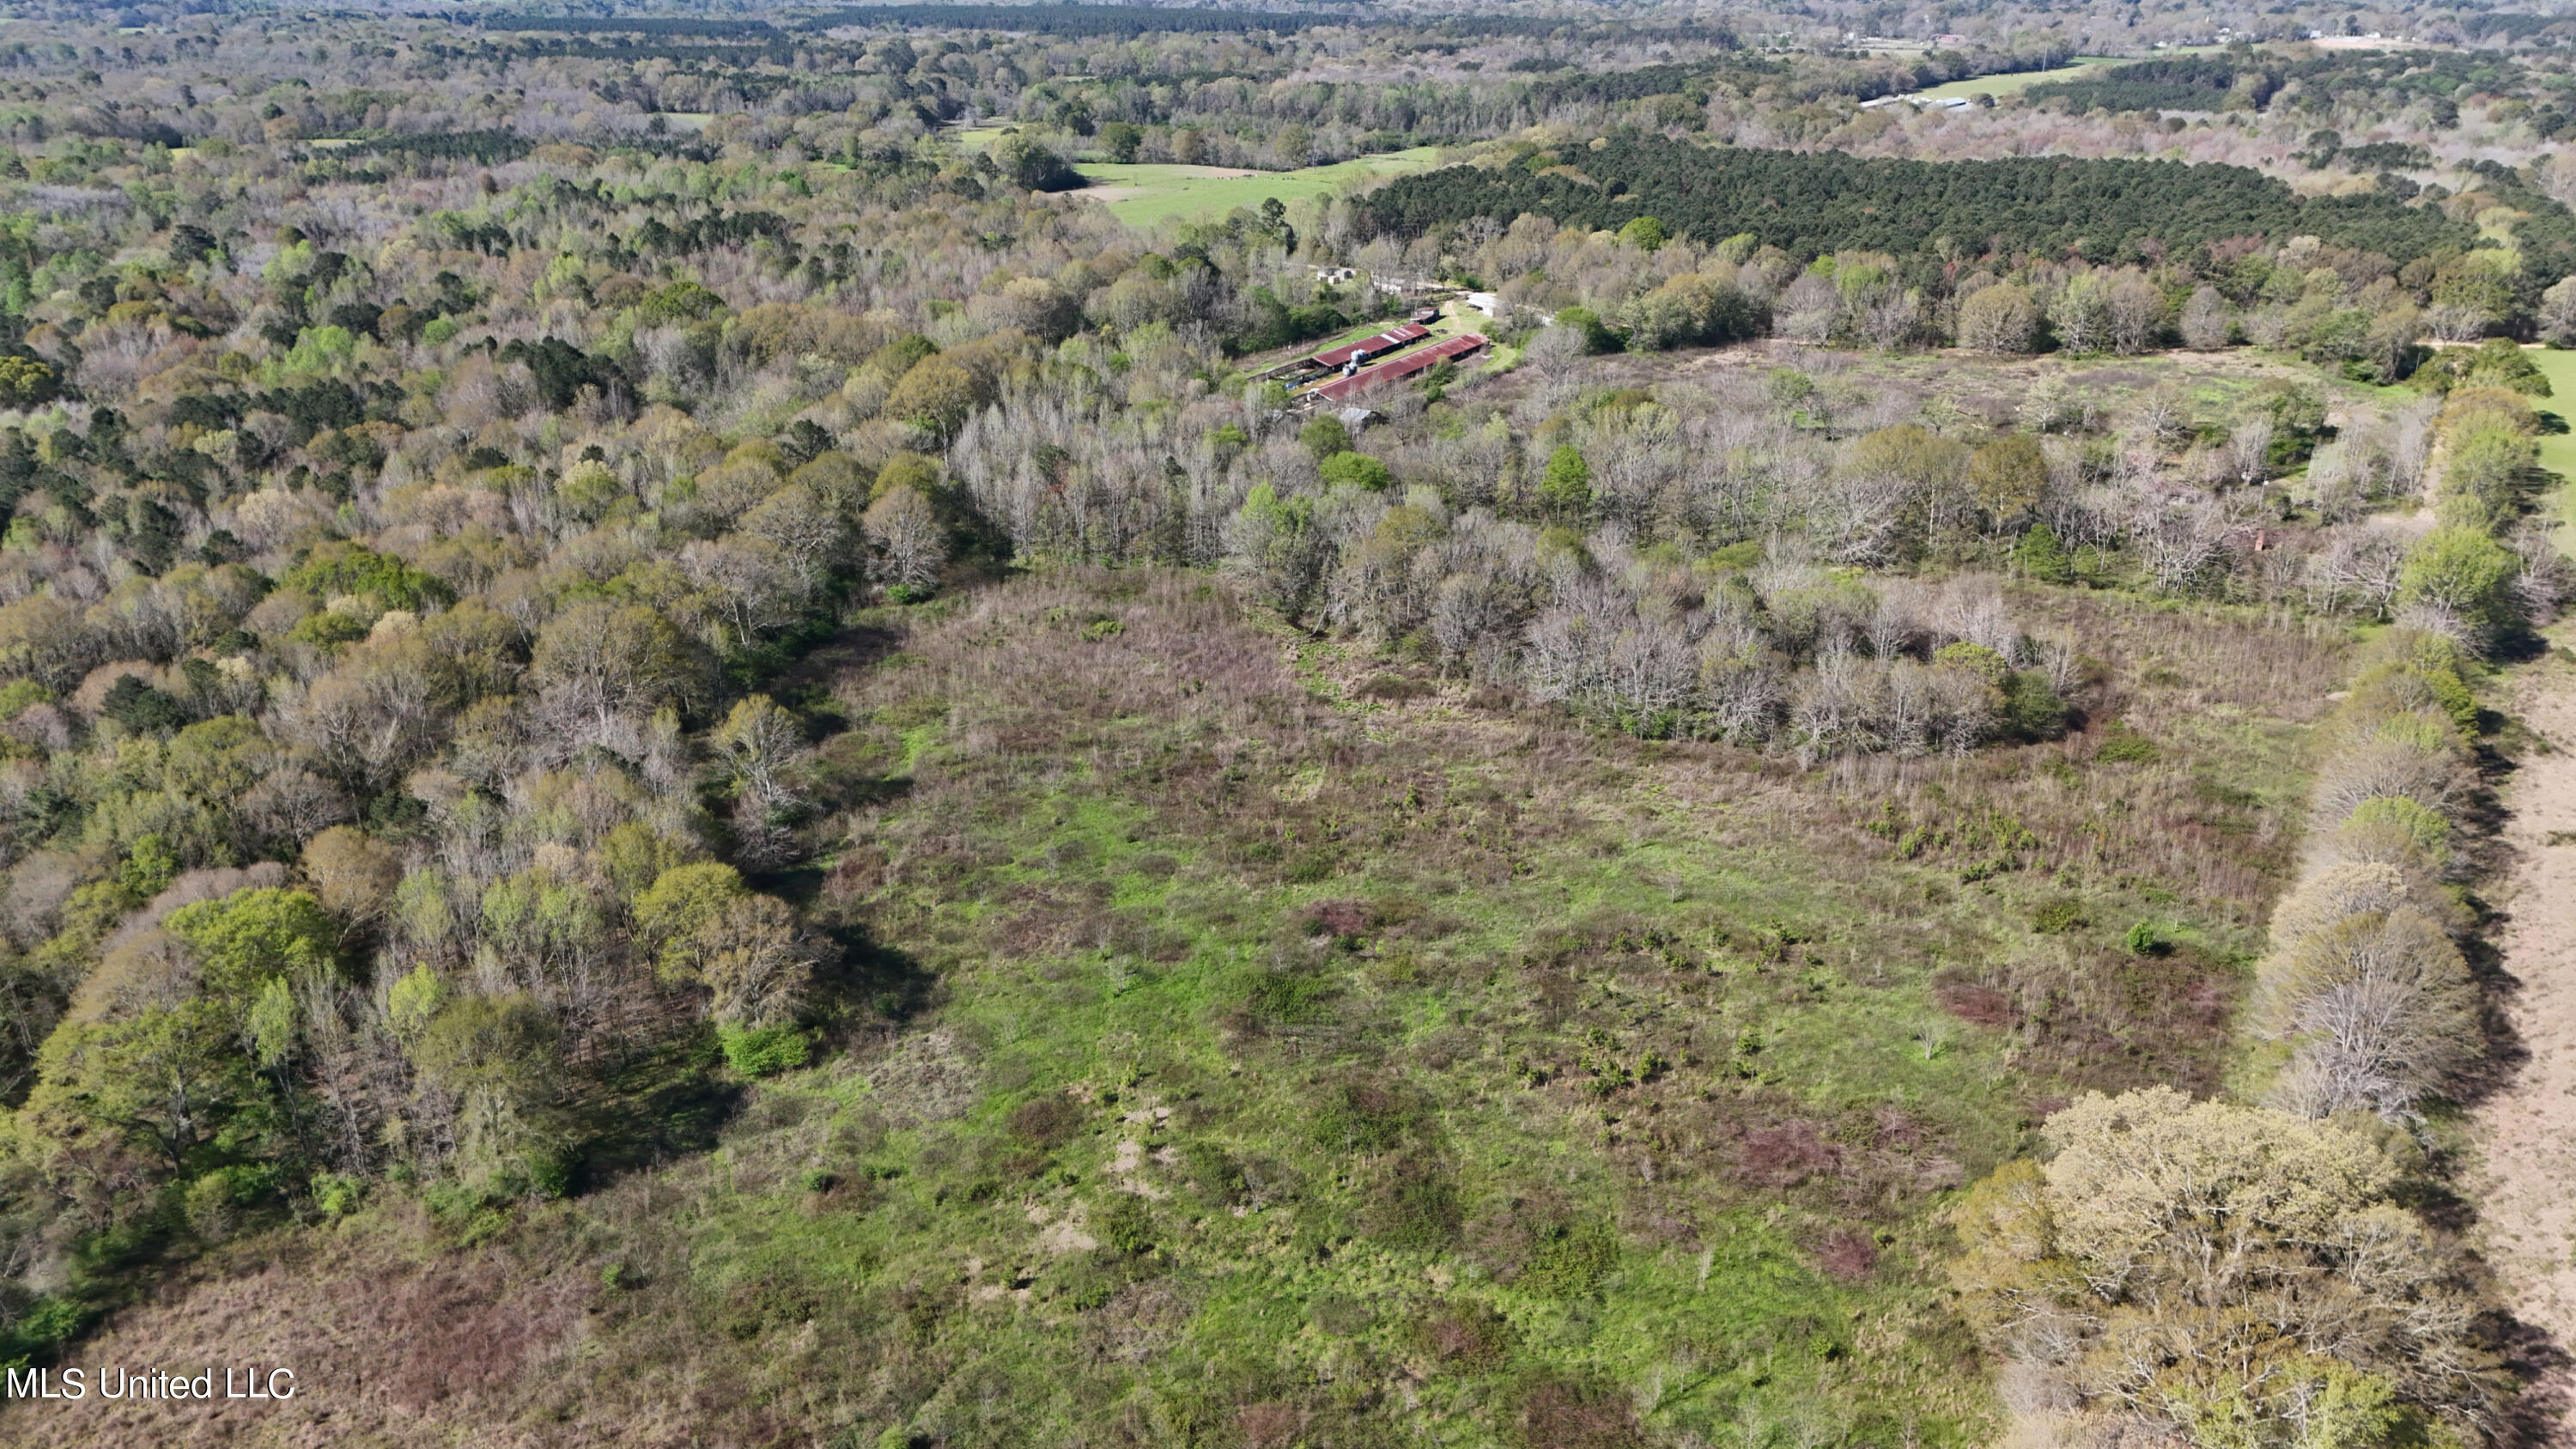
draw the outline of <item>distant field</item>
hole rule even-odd
[[[2098,67],[2128,63],[2144,59],[2206,53],[2217,47],[2167,48],[2145,57],[2078,56],[2070,66],[2046,70],[1970,78],[1927,89],[1919,94],[1932,99],[1964,98],[1982,92],[1999,99],[2017,94],[2036,84],[2075,79]]]
[[[1932,99],[1966,98],[1981,92],[1999,98],[2016,94],[2035,84],[2073,79],[2096,67],[2119,63],[2120,58],[2102,57],[2078,57],[2073,65],[2046,70],[1983,76],[1952,82],[1925,90],[1919,94]]]
[[[2528,353],[2552,385],[2553,396],[2538,403],[2539,412],[2554,415],[2570,428],[2576,428],[2576,352],[2537,347]],[[2541,465],[2564,479],[2576,480],[2576,431],[2544,432],[2539,439]],[[2576,553],[2576,519],[2562,519],[2559,530],[2559,546],[2563,552]]]
[[[1436,149],[1426,147],[1287,172],[1240,174],[1222,168],[1153,164],[1082,164],[1076,169],[1093,183],[1097,198],[1121,221],[1143,228],[1167,219],[1191,219],[1222,215],[1238,207],[1258,207],[1265,198],[1276,197],[1284,203],[1331,194],[1359,180],[1421,169],[1435,162]]]

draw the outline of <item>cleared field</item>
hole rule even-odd
[[[2185,55],[2210,53],[2219,47],[2188,47],[2159,50],[2150,56],[2126,57],[2080,56],[2069,66],[2039,71],[1978,77],[1952,82],[1919,93],[1930,99],[1964,98],[1982,92],[2000,99],[2017,94],[2036,84],[2074,79],[2097,67]]]
[[[1942,84],[1919,93],[1930,99],[1966,98],[1981,92],[1999,98],[2016,94],[2035,84],[2073,79],[2096,67],[2119,63],[2121,58],[2105,57],[2078,57],[2072,65],[2047,70],[1983,76]]]
[[[2541,347],[2529,349],[2529,355],[2549,381],[2554,395],[2538,402],[2537,410],[2547,418],[2555,418],[2555,431],[2544,432],[2539,439],[2541,466],[2564,479],[2576,480],[2576,352]],[[2570,495],[2563,491],[2559,494],[2561,513],[2557,538],[2562,552],[2576,554],[2576,520],[2565,517]]]
[[[1421,169],[1435,162],[1437,149],[1425,147],[1288,172],[1244,173],[1225,168],[1160,164],[1084,164],[1075,168],[1092,182],[1095,195],[1116,217],[1132,226],[1147,227],[1167,219],[1189,220],[1222,215],[1238,207],[1256,207],[1273,196],[1285,203],[1329,195],[1359,181]]]

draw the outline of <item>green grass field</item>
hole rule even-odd
[[[2552,385],[2553,396],[2538,403],[2539,412],[2559,419],[2558,431],[2544,433],[2540,439],[2540,459],[2543,467],[2565,479],[2576,480],[2576,352],[2537,347],[2528,353]],[[2562,516],[2558,528],[2558,540],[2561,551],[2576,555],[2576,521]],[[2561,492],[2562,510],[2568,494]]]
[[[2018,94],[2034,85],[2074,79],[2095,68],[2125,63],[2152,57],[2122,57],[2080,56],[2069,66],[2041,71],[1983,76],[1948,83],[1920,92],[1923,96],[1933,99],[1966,98],[1982,92],[1999,99]],[[2206,53],[2216,47],[2194,47],[2159,51],[2151,58],[2163,58],[2177,55]]]
[[[1227,175],[1220,168],[1157,164],[1123,165],[1096,163],[1076,167],[1097,188],[1113,189],[1099,198],[1118,219],[1141,229],[1169,219],[1193,220],[1222,215],[1238,207],[1258,207],[1265,198],[1275,197],[1286,203],[1331,195],[1359,181],[1421,169],[1434,163],[1437,149],[1425,147],[1288,172]]]
[[[2073,65],[2048,70],[1983,76],[1948,83],[1920,92],[1923,96],[1933,99],[1965,98],[1983,92],[1999,99],[2016,94],[2035,84],[2073,79],[2096,67],[2120,63],[2117,57],[2078,57]]]

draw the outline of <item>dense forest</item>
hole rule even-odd
[[[2384,196],[2302,198],[2282,183],[2247,169],[2136,161],[2077,161],[2052,158],[1944,163],[1866,160],[1832,152],[1715,151],[1662,140],[1615,140],[1563,160],[1546,152],[1501,170],[1462,168],[1400,179],[1369,196],[1364,214],[1378,228],[1404,236],[1474,218],[1537,214],[1564,225],[1614,231],[1640,216],[1652,216],[1673,232],[1713,244],[1741,235],[1803,260],[1841,248],[1929,256],[1947,246],[1970,256],[2040,254],[2116,263],[2197,250],[2235,238],[2310,234],[2335,245],[2379,253],[2400,264],[2443,250],[2456,254],[2476,242],[2475,229]]]
[[[2553,345],[2576,344],[2576,234],[2552,32],[2385,57],[2284,44],[2117,65],[1953,112],[1860,102],[2205,38],[2206,15],[1995,9],[1921,25],[1882,15],[1413,14],[956,6],[710,15],[185,14],[144,5],[114,28],[25,6],[0,37],[0,1351],[20,1371],[251,1355],[307,1376],[246,1431],[282,1443],[1382,1446],[2386,1446],[2509,1442],[2545,1367],[2467,1231],[2458,1110],[2501,1070],[2482,909],[2497,779],[2531,742],[2499,692],[2559,616]],[[236,1424],[203,1404],[0,1401],[10,1443],[209,1442]],[[1416,315],[1457,357],[1323,403],[1300,359]],[[2208,1182],[2276,1205],[2217,1273]]]

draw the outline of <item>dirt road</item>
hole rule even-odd
[[[2551,832],[2576,832],[2576,667],[2559,656],[2526,668],[2519,679],[2515,713],[2554,747],[2551,753],[2527,755],[2505,791],[2510,814],[2503,836],[2514,852],[2513,878],[2497,903],[2510,916],[2499,942],[2504,968],[2520,985],[2509,1000],[2511,1018],[2529,1055],[2508,1084],[2473,1114],[2484,1157],[2472,1185],[2480,1210],[2480,1242],[2518,1318],[2550,1334],[2562,1349],[2576,1351],[2576,843],[2550,845]],[[2570,1403],[2576,1377],[2562,1367],[2539,1387],[2558,1403]],[[2561,1421],[2551,1443],[2576,1444],[2576,1426]]]

